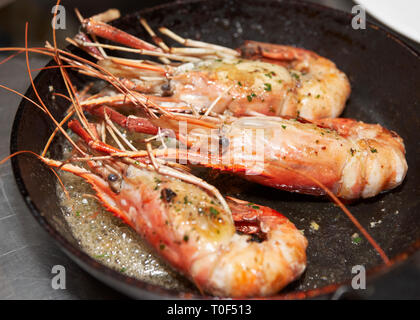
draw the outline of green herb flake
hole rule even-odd
[[[239,80],[238,82],[238,85],[241,86],[242,86],[242,84]]]
[[[316,97],[316,99],[319,99],[320,98],[320,94],[319,93]]]
[[[219,211],[213,207],[209,207],[211,208],[209,210],[211,215],[215,217],[216,216],[219,214]]]
[[[265,76],[271,79],[273,75],[274,75],[276,74],[272,71],[270,71],[270,72],[265,74]]]
[[[154,179],[155,183],[159,184],[159,183],[163,182],[161,180],[155,177]]]
[[[123,266],[120,270],[121,273],[124,273],[127,269],[124,267]]]
[[[251,102],[252,101],[252,97],[253,96],[249,95],[247,97],[248,102]]]
[[[378,152],[377,149],[373,148],[370,149],[371,153],[377,153]]]
[[[160,250],[164,250],[165,248],[165,244],[160,244]]]
[[[258,210],[261,208],[259,206],[252,203],[249,203],[246,205],[254,209]]]
[[[188,242],[189,240],[189,236],[188,235],[184,235],[183,240],[184,242]]]
[[[80,217],[80,211],[76,211],[76,216],[79,217]]]
[[[362,238],[360,237],[356,237],[352,238],[352,243],[355,244],[360,244],[362,242]]]
[[[277,82],[280,84],[282,84],[283,80],[278,80]]]
[[[350,152],[351,156],[354,156],[354,153],[357,151],[355,149],[351,148],[350,147]]]
[[[268,92],[272,90],[272,87],[270,83],[265,83],[264,86],[264,90]]]
[[[284,125],[282,125],[282,128],[284,129],[288,128]]]
[[[191,203],[188,199],[188,197],[186,196],[184,196],[184,204],[188,204]]]
[[[300,80],[300,76],[296,73],[292,72],[291,75],[291,76],[297,80],[298,82]]]

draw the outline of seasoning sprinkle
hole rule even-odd
[[[264,90],[268,92],[272,90],[272,87],[270,83],[265,83],[264,86]]]
[[[209,211],[210,209],[210,214],[213,216],[217,216],[219,213],[219,211],[213,207],[210,207]]]

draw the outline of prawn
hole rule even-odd
[[[406,160],[404,143],[401,137],[377,124],[369,124],[351,119],[340,118],[316,120],[312,122],[299,118],[289,118],[262,116],[258,117],[227,118],[223,120],[207,117],[205,125],[174,120],[163,117],[159,119],[149,119],[131,115],[127,117],[107,106],[87,108],[90,113],[103,118],[105,114],[113,121],[128,130],[155,135],[162,131],[166,137],[176,137],[183,145],[176,147],[155,149],[154,156],[189,163],[240,175],[248,180],[272,187],[289,191],[315,195],[325,195],[325,190],[319,186],[318,181],[340,198],[347,200],[373,197],[381,192],[396,188],[404,181],[408,168]],[[146,157],[148,152],[141,151],[135,155]]]
[[[340,115],[350,94],[350,85],[347,77],[333,62],[311,51],[295,47],[251,41],[247,41],[239,48],[235,50],[199,41],[183,38],[167,28],[159,28],[160,32],[187,47],[179,48],[169,48],[153,31],[144,19],[139,20],[153,38],[156,46],[94,18],[81,19],[82,26],[88,34],[113,41],[125,46],[117,46],[90,41],[85,33],[80,33],[70,42],[87,51],[98,60],[98,64],[117,77],[129,88],[147,95],[149,99],[172,111],[213,113],[220,114],[228,113],[238,117],[256,115],[283,116],[300,116],[307,119],[334,118]],[[157,57],[166,63],[158,63],[147,60],[126,59],[103,54],[97,49],[106,49],[133,52],[145,56]],[[112,99],[114,103],[125,103],[126,99],[122,94]]]
[[[85,168],[66,161],[62,162],[42,157],[39,158],[46,164],[74,174],[86,180],[93,188],[104,207],[123,220],[144,238],[170,265],[193,281],[201,291],[220,296],[239,297],[266,296],[276,293],[289,283],[298,278],[305,271],[307,240],[299,230],[284,216],[272,209],[233,198],[226,198],[227,207],[217,197],[203,189],[199,185],[160,173],[137,160],[129,161],[123,158],[102,163],[92,155]],[[78,121],[70,121],[68,127],[85,139],[84,150],[92,148],[95,153],[105,155],[105,151],[116,153],[121,151],[113,147],[89,138],[89,134],[84,130]]]

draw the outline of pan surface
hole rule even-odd
[[[420,101],[420,66],[418,54],[404,44],[394,36],[369,23],[365,30],[354,30],[351,26],[352,15],[324,7],[299,1],[272,1],[256,2],[251,0],[205,1],[179,2],[146,10],[126,16],[113,23],[133,35],[148,39],[147,35],[138,22],[139,15],[147,19],[152,27],[166,26],[182,36],[236,48],[246,39],[298,46],[311,50],[334,61],[349,77],[353,89],[343,116],[381,125],[399,133],[405,141],[409,168],[406,180],[399,188],[371,199],[348,204],[349,209],[381,246],[390,258],[398,259],[418,246],[420,235],[419,218],[415,215],[419,209],[420,190],[418,184],[420,173],[418,161],[420,147],[417,131],[420,127],[418,113]],[[374,274],[381,264],[381,259],[364,238],[358,244],[351,238],[358,231],[340,210],[328,200],[285,192],[245,182],[227,175],[223,175],[212,182],[226,194],[271,207],[283,213],[303,231],[309,242],[307,271],[301,278],[287,287],[281,294],[291,293],[293,297],[313,296],[335,290],[334,284],[349,282],[353,265],[363,265]],[[97,262],[82,251],[62,216],[56,191],[56,180],[50,170],[32,157],[23,155],[11,161],[18,186],[35,219],[57,240],[61,248],[86,270],[101,280],[133,297],[142,298],[190,297],[189,293],[180,293],[125,276]],[[11,152],[22,150],[40,151],[54,128],[50,120],[26,100],[22,100],[15,119],[11,140]],[[68,105],[64,100],[53,98],[49,89],[52,85],[56,92],[66,93],[59,71],[50,69],[41,72],[35,81],[37,89],[56,119],[61,119]],[[62,151],[59,138],[52,146],[52,157],[59,157]],[[73,73],[72,78],[76,86],[86,83],[86,79]],[[26,95],[36,101],[33,90],[29,89]],[[312,227],[315,223],[319,226],[318,230]],[[307,294],[295,295],[299,291]]]

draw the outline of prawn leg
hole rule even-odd
[[[92,18],[88,18],[83,21],[82,25],[85,30],[89,33],[127,46],[132,48],[139,49],[143,49],[153,51],[161,51],[161,49],[155,46],[126,32],[112,26],[106,23],[96,20]]]
[[[97,116],[102,119],[106,120],[106,116],[112,121],[122,127],[132,132],[137,132],[141,133],[154,135],[158,134],[158,129],[149,119],[133,116],[126,116],[113,109],[106,106],[99,106],[97,107],[90,107],[85,109],[91,114]]]

